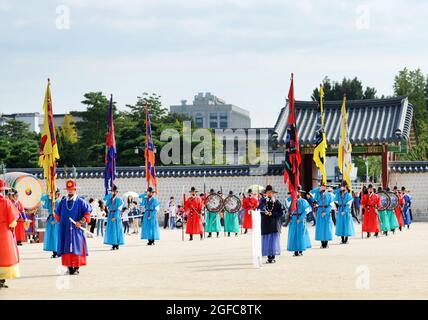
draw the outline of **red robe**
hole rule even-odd
[[[25,220],[22,213],[24,212],[24,208],[21,202],[18,199],[17,204],[17,208],[19,212],[18,218],[17,221],[17,225],[15,229],[16,242],[17,241],[25,241],[25,230],[24,226]]]
[[[0,195],[0,279],[11,279],[19,276],[18,263],[19,265],[19,254],[16,242],[13,231],[9,227],[12,223],[16,221],[17,215],[17,210],[9,199],[4,198],[3,195]]]
[[[243,222],[243,228],[246,229],[252,229],[252,216],[250,210],[254,210],[257,209],[258,205],[258,200],[255,198],[245,197],[242,202],[242,206],[245,210]]]
[[[371,195],[369,194],[363,195],[361,203],[365,210],[363,221],[362,230],[369,233],[374,232],[380,232],[380,225],[379,220],[376,209],[381,206],[381,201],[378,195],[372,193]]]
[[[186,234],[203,234],[204,231],[203,226],[201,219],[201,214],[203,207],[203,200],[198,196],[194,196],[196,197],[192,197],[185,199],[184,206],[184,211],[188,218],[187,219]]]
[[[404,198],[401,194],[397,194],[397,195],[399,199],[399,205],[395,208],[394,212],[398,221],[400,227],[403,227],[404,225],[404,220],[403,216],[402,207],[405,203]]]

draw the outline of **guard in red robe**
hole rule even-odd
[[[363,232],[367,232],[367,237],[369,238],[372,232],[374,233],[377,238],[380,231],[380,224],[377,211],[377,208],[381,206],[381,202],[379,196],[374,193],[373,186],[370,184],[368,187],[368,194],[363,195],[362,199],[361,204],[364,208],[363,227],[362,225]]]
[[[394,212],[398,221],[399,225],[399,230],[402,231],[402,227],[404,226],[404,220],[403,213],[402,209],[405,203],[404,198],[400,191],[399,191],[397,186],[394,186],[393,192],[398,196],[399,201],[398,205],[395,209]]]
[[[195,187],[192,187],[190,191],[190,196],[188,199],[184,198],[184,209],[187,219],[186,234],[190,235],[189,241],[193,240],[193,234],[200,234],[201,241],[203,238],[203,234],[204,230],[201,217],[202,213],[203,205],[204,202],[198,194],[197,196]]]
[[[0,178],[0,289],[7,288],[6,279],[13,279],[19,276],[19,254],[14,234],[14,230],[17,224],[17,211],[9,199],[4,196],[4,192],[7,188],[4,181]]]
[[[253,194],[251,189],[249,189],[248,192],[248,196],[243,198],[242,202],[242,206],[245,210],[243,222],[243,227],[245,230],[245,235],[248,231],[248,229],[252,229],[252,210],[256,210],[258,207],[259,202],[255,195]]]
[[[27,219],[24,208],[22,202],[18,200],[18,192],[17,190],[12,188],[12,189],[9,193],[11,201],[14,205],[16,207],[18,216],[17,217],[17,225],[15,229],[15,235],[17,243],[18,246],[22,246],[22,242],[25,241],[25,228],[24,226]]]

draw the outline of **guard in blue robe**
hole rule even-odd
[[[316,203],[316,223],[315,240],[321,241],[321,248],[328,248],[328,241],[332,240],[333,236],[331,210],[332,212],[332,204],[334,200],[334,196],[329,192],[326,191],[326,187],[322,184],[319,188],[314,189],[309,193],[311,193]]]
[[[355,232],[353,220],[351,212],[351,207],[353,200],[352,195],[346,190],[346,186],[342,184],[341,188],[336,191],[335,196],[335,202],[337,202],[338,212],[337,210],[336,225],[336,230],[335,235],[341,237],[341,244],[348,244],[348,237],[355,236]]]
[[[297,212],[291,212],[291,204],[290,207],[290,220],[288,234],[287,251],[294,252],[294,256],[301,256],[306,249],[311,246],[309,235],[306,224],[306,216],[311,210],[310,206],[307,200],[301,197],[302,191],[300,191],[299,199],[298,197],[297,202]]]
[[[147,239],[148,241],[147,245],[154,245],[156,240],[160,240],[160,235],[159,226],[157,218],[157,214],[160,208],[160,201],[154,197],[152,187],[149,187],[146,192],[140,195],[139,197],[141,201],[140,205],[145,208],[145,210],[141,228],[141,239]]]
[[[59,227],[59,223],[54,216],[52,211],[52,207],[50,199],[48,195],[43,195],[42,200],[43,204],[43,208],[48,210],[48,218],[47,216],[44,238],[43,250],[46,251],[52,252],[52,258],[57,258],[58,235]],[[61,200],[60,198],[60,192],[58,188],[55,193],[55,212]]]
[[[62,198],[55,211],[56,215],[56,219],[60,222],[59,226],[57,254],[62,257],[62,265],[68,267],[68,274],[75,275],[79,274],[79,267],[86,265],[86,256],[88,255],[88,251],[85,234],[83,230],[78,227],[83,223],[89,223],[92,210],[91,206],[82,198],[76,195],[76,186],[75,181],[70,179],[66,183],[66,187],[68,195]],[[73,223],[70,218],[74,221]]]
[[[404,223],[407,227],[409,229],[412,222],[411,216],[410,212],[411,198],[406,192],[405,187],[402,187],[401,190],[402,190],[402,194],[404,194],[403,199],[404,200],[403,213]]]
[[[119,245],[125,245],[123,226],[121,219],[121,211],[124,204],[123,200],[118,196],[118,189],[115,184],[110,191],[113,192],[105,196],[104,200],[109,211],[108,215],[107,220],[106,230],[104,240],[104,244],[112,245],[112,250],[119,250]]]

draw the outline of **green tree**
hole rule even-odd
[[[88,107],[85,111],[74,111],[70,114],[75,117],[79,117],[83,119],[75,124],[77,129],[78,137],[78,143],[79,157],[78,166],[103,166],[104,164],[105,137],[107,130],[107,118],[109,103],[109,99],[101,92],[90,92],[85,94],[82,103]],[[114,118],[116,115],[116,110],[115,103],[113,103]]]
[[[351,79],[344,77],[341,82],[332,81],[326,76],[322,82],[324,90],[324,100],[326,101],[331,100],[329,101],[341,100],[343,99],[343,95],[346,94],[348,100],[372,99],[376,98],[376,94],[377,92],[375,88],[369,87],[363,88],[362,82],[356,77]],[[319,101],[319,89],[318,87],[313,90],[312,98],[313,101]]]

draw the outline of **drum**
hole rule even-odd
[[[387,192],[383,191],[380,191],[376,194],[378,195],[380,199],[381,205],[379,208],[379,210],[387,210],[389,208],[390,204],[390,198]]]
[[[26,173],[18,172],[11,172],[5,174],[5,180],[8,185],[18,191],[18,198],[22,203],[25,209],[29,211],[36,210],[40,205],[40,203],[43,192],[42,182],[34,176],[30,174]]]
[[[390,197],[390,203],[388,208],[386,209],[390,210],[394,210],[398,207],[399,203],[399,199],[397,195],[396,194],[392,192],[388,192],[388,196]]]
[[[219,212],[223,207],[224,202],[222,197],[220,195],[216,194],[211,194],[207,196],[206,201],[206,207],[208,211],[213,212]]]
[[[235,195],[230,195],[224,199],[224,209],[230,213],[235,213],[239,211],[241,207],[241,200]]]

